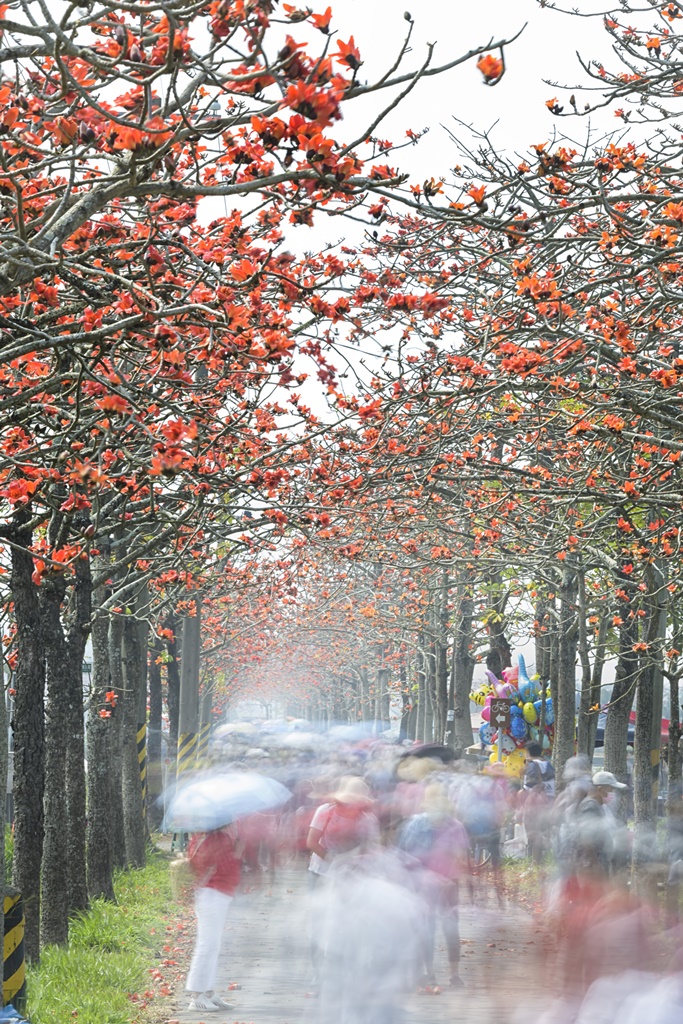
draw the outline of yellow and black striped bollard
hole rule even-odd
[[[209,741],[211,729],[211,722],[200,724],[197,742],[197,766],[202,767],[206,762],[209,751]]]
[[[197,733],[184,733],[179,735],[178,740],[177,757],[176,780],[179,782],[184,774],[195,768],[195,764],[197,752],[197,743],[198,737]],[[172,837],[171,846],[171,851],[184,850],[186,845],[186,837],[184,833],[175,832]]]
[[[4,899],[4,941],[3,964],[3,1006],[12,1003],[17,1010],[23,1011],[26,995],[24,940],[24,931],[25,925],[22,895],[8,886]]]
[[[197,753],[198,737],[198,733],[185,733],[180,735],[179,734],[177,756],[177,777],[180,778],[180,776],[190,770],[194,769]]]
[[[142,723],[137,730],[137,749],[141,786],[143,817],[146,815],[147,807],[147,728],[146,723]]]

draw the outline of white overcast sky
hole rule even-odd
[[[422,64],[428,42],[436,42],[435,63],[443,64],[477,46],[512,35],[528,23],[519,40],[506,50],[507,75],[493,88],[485,86],[473,61],[433,78],[422,80],[375,134],[396,142],[405,138],[405,129],[431,128],[429,134],[415,150],[404,151],[390,161],[419,176],[447,174],[448,168],[458,161],[455,150],[441,125],[454,126],[453,116],[484,130],[498,122],[493,136],[499,149],[524,152],[530,144],[548,139],[557,123],[544,104],[558,91],[544,84],[544,78],[574,85],[586,80],[576,56],[577,49],[586,58],[599,58],[609,63],[609,41],[600,19],[576,18],[540,7],[537,0],[330,0],[333,12],[332,26],[344,41],[353,33],[364,63],[358,79],[373,82],[385,72],[400,48],[407,26],[403,11],[409,11],[415,23],[411,53],[403,63],[407,71]],[[376,94],[344,105],[345,121],[334,127],[334,135],[348,141],[351,126],[361,128],[376,110],[381,96]],[[582,119],[562,119],[561,127],[583,141],[588,123]],[[581,11],[606,9],[592,0],[577,0]],[[602,121],[608,127],[620,127],[611,114]],[[327,5],[326,0],[308,4],[321,12]],[[292,34],[299,36],[300,26],[296,25]]]

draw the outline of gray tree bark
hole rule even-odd
[[[106,597],[106,588],[99,588],[94,594],[94,612],[92,628],[93,666],[87,721],[88,778],[87,793],[87,868],[88,890],[91,899],[102,898],[114,902],[112,844],[112,786],[111,782],[112,760],[111,740],[116,716],[120,715],[120,709],[106,702],[106,694],[113,689],[109,660],[109,618],[106,612],[100,610]],[[99,560],[94,569],[99,576],[100,564]],[[108,713],[108,717],[102,717],[100,712]]]
[[[619,780],[625,782],[627,778],[627,753],[629,717],[632,709],[638,677],[638,658],[633,646],[638,642],[638,617],[629,615],[633,608],[633,587],[628,578],[620,574],[617,579],[619,588],[627,592],[628,600],[620,602],[619,614],[622,622],[619,628],[619,648],[614,683],[606,718],[604,756],[606,770],[613,772]],[[625,815],[625,807],[621,806],[621,813]]]
[[[123,618],[121,614],[115,614],[110,618],[108,634],[108,651],[111,686],[117,702],[116,712],[111,718],[110,743],[110,772],[109,776],[110,788],[110,837],[112,861],[113,867],[122,868],[126,866],[126,853],[123,812],[123,795],[122,780],[123,752],[124,684],[122,660],[123,626]]]
[[[173,638],[168,638],[166,642],[167,650],[170,659],[166,664],[167,682],[167,707],[169,719],[169,730],[170,742],[173,747],[177,747],[178,739],[179,712],[180,704],[180,664],[179,623],[175,613],[170,613],[165,622],[165,627],[173,632]]]
[[[68,688],[67,701],[69,724],[66,764],[67,842],[69,911],[71,917],[86,910],[88,905],[86,857],[86,784],[85,751],[84,701],[82,668],[92,620],[92,581],[89,561],[81,559],[77,563],[70,610],[67,615],[68,626],[67,649],[69,670],[65,682]]]
[[[650,858],[655,837],[657,810],[656,804],[661,728],[661,678],[656,678],[661,669],[662,649],[666,633],[666,618],[663,579],[654,565],[648,566],[647,577],[648,589],[644,600],[646,613],[644,632],[645,649],[640,653],[637,689],[637,700],[634,745],[634,766],[633,783],[635,838],[632,867],[634,883],[639,890],[647,880],[645,866]]]
[[[66,785],[66,754],[70,721],[67,691],[65,680],[69,672],[68,657],[60,617],[65,588],[62,576],[51,574],[44,577],[41,586],[41,609],[46,661],[47,697],[45,743],[44,840],[41,870],[41,945],[66,943],[68,936],[69,905],[68,898],[67,818],[65,797]]]
[[[0,864],[3,868],[0,872],[0,897],[3,901],[4,907],[5,879],[4,867],[5,863],[5,843],[6,811],[7,801],[2,799],[2,794],[7,793],[7,785],[9,761],[8,740],[8,723],[5,682],[4,659],[0,658]]]
[[[162,764],[162,714],[163,710],[161,665],[158,660],[164,651],[158,639],[154,639],[149,648],[149,707],[147,749],[148,763],[147,769],[148,787],[148,801],[147,816],[150,829],[157,829],[161,821],[162,811],[157,805],[157,800],[161,793],[163,773]]]
[[[143,805],[137,746],[138,719],[142,681],[142,658],[139,623],[132,614],[124,617],[123,634],[123,664],[122,767],[122,782],[123,816],[126,861],[129,866],[136,868],[144,867],[146,861],[146,824]]]
[[[452,652],[451,685],[453,693],[452,706],[454,714],[454,746],[464,750],[472,744],[472,730],[469,695],[471,691],[475,662],[471,654],[473,642],[473,632],[472,628],[474,609],[471,589],[468,583],[464,583],[458,590],[458,602],[456,612]]]
[[[576,659],[578,636],[576,599],[578,587],[577,574],[574,568],[568,566],[563,569],[559,592],[559,647],[557,683],[552,691],[555,734],[553,752],[554,767],[559,786],[562,786],[562,776],[565,763],[574,754],[576,706]]]
[[[25,914],[25,951],[28,960],[38,961],[40,946],[40,876],[43,844],[44,720],[45,658],[40,612],[36,588],[32,581],[33,561],[29,551],[33,536],[28,525],[30,511],[23,509],[15,514],[11,538],[20,546],[11,548],[11,585],[17,634],[17,661],[14,678],[15,697],[12,727],[14,736],[14,803],[15,809],[13,867],[13,885],[23,894]]]
[[[592,761],[594,755],[601,695],[603,671],[605,663],[607,643],[609,628],[609,615],[607,611],[601,613],[588,689],[585,697],[582,689],[578,734],[578,752],[586,754]]]

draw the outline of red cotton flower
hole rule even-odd
[[[503,60],[495,57],[489,53],[480,58],[476,65],[484,77],[486,85],[495,85],[501,78],[505,70],[505,66]]]
[[[360,59],[360,53],[355,44],[354,36],[351,36],[346,44],[341,39],[338,43],[339,50],[334,55],[339,61],[355,71],[359,69],[362,63]]]
[[[339,119],[340,115],[335,93],[331,90],[323,91],[317,90],[315,86],[299,80],[294,84],[289,86],[282,104],[284,106],[288,106],[310,121],[317,121],[321,124],[326,124],[333,119]]]
[[[311,23],[318,29],[325,34],[329,34],[329,27],[332,15],[332,10],[329,6],[323,14],[313,14],[310,19]]]

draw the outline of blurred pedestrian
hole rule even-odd
[[[216,974],[227,914],[236,889],[240,882],[242,847],[236,826],[229,825],[210,832],[193,835],[188,848],[188,858],[195,880],[194,906],[196,919],[196,935],[194,951],[185,987],[190,996],[189,1011],[216,1012],[223,1009],[232,1009],[231,1005],[215,993]]]
[[[449,962],[451,987],[462,987],[462,981],[459,974],[460,948],[459,919],[459,884],[468,867],[469,839],[466,830],[456,817],[455,810],[441,784],[431,784],[426,788],[421,812],[408,819],[398,833],[397,844],[415,863],[416,890],[424,902],[425,910],[421,941],[419,947],[420,957],[419,974],[421,987],[428,990],[436,987],[434,968],[435,935],[437,919],[441,922]]]
[[[335,859],[341,855],[369,848],[379,841],[380,829],[378,820],[373,810],[373,798],[370,788],[364,780],[357,776],[346,776],[341,781],[337,789],[326,802],[320,805],[313,816],[307,838],[307,848],[311,854],[309,866],[312,887],[317,888],[328,873]],[[324,900],[318,900],[312,914],[311,931],[311,954],[313,966],[313,986],[318,984],[321,963],[325,952],[325,945],[322,936],[324,929]]]
[[[548,851],[550,835],[550,813],[555,793],[555,776],[552,764],[543,757],[542,745],[530,741],[525,748],[525,757],[526,763],[523,781],[522,820],[527,834],[529,854],[534,862],[541,863]]]
[[[324,904],[322,939],[326,952],[320,966],[320,1024],[400,1024],[404,1020],[402,998],[408,991],[417,954],[420,932],[416,926],[422,911],[421,902],[412,890],[411,874],[397,851],[376,846],[366,851],[358,849],[339,855],[330,866],[325,885],[318,890],[317,899]]]
[[[620,846],[617,834],[620,830],[620,826],[610,806],[615,794],[626,789],[626,785],[618,781],[612,772],[601,770],[593,774],[589,792],[578,806],[576,818],[577,835],[576,842],[577,867],[579,871],[608,875]]]

